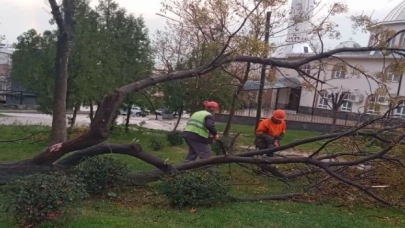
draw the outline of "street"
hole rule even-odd
[[[0,113],[0,125],[44,125],[51,126],[52,122],[52,116],[50,115],[34,113]],[[150,115],[145,117],[130,117],[130,125],[138,125],[150,129],[160,130],[164,130],[169,131],[173,129],[178,119],[170,120],[162,120],[159,115],[159,120],[155,120],[155,116]],[[78,114],[76,120],[76,126],[89,126],[90,122],[90,119],[87,114]],[[183,130],[189,117],[190,116],[186,115],[181,119],[178,129]],[[125,124],[126,116],[120,116],[117,120],[117,124]],[[70,117],[72,115],[67,115]]]

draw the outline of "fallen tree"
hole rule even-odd
[[[41,153],[31,159],[16,162],[0,163],[0,183],[5,184],[24,175],[60,169],[67,169],[79,163],[83,158],[112,153],[127,155],[137,158],[156,167],[156,170],[133,173],[130,179],[130,185],[143,185],[159,179],[163,173],[195,169],[210,165],[216,165],[232,163],[242,163],[260,165],[303,165],[312,169],[285,174],[285,179],[307,176],[313,173],[323,172],[331,177],[360,190],[376,200],[388,204],[392,204],[374,193],[369,186],[362,185],[358,181],[345,177],[343,170],[361,165],[367,165],[379,160],[399,163],[398,159],[388,156],[389,152],[401,142],[405,136],[404,132],[389,138],[384,137],[384,130],[395,131],[405,126],[400,124],[394,127],[390,126],[385,129],[363,130],[376,121],[385,119],[386,115],[359,125],[345,132],[322,135],[317,137],[298,141],[272,149],[242,153],[225,156],[217,156],[207,159],[181,164],[169,164],[160,158],[145,152],[139,144],[118,145],[103,143],[110,136],[110,129],[114,121],[116,112],[123,102],[129,95],[160,83],[194,77],[201,77],[227,64],[235,62],[271,65],[272,67],[292,69],[302,73],[305,80],[309,79],[325,83],[299,69],[304,65],[311,62],[329,58],[336,54],[351,52],[382,51],[389,51],[404,57],[403,49],[378,46],[355,48],[342,48],[316,54],[299,61],[289,61],[273,58],[265,58],[242,55],[236,55],[226,52],[229,42],[237,31],[230,36],[230,37],[222,52],[210,63],[192,69],[157,75],[124,86],[116,89],[105,97],[101,103],[92,121],[89,131],[76,138],[50,146]],[[361,150],[322,154],[320,152],[330,143],[346,138],[353,138],[355,137],[366,137],[388,144],[379,151],[372,153],[367,153]],[[313,142],[317,142],[327,140],[322,146],[309,157],[253,157],[258,155],[285,150],[300,145]],[[351,160],[339,161],[335,159],[341,157],[351,157]],[[279,199],[279,197],[264,197],[268,199]],[[395,36],[405,31],[401,30],[394,35]],[[61,158],[69,153],[70,155],[62,159]]]

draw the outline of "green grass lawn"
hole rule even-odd
[[[156,183],[143,189],[130,188],[117,198],[113,199],[90,199],[75,208],[73,212],[75,216],[66,220],[63,224],[44,224],[43,227],[98,227],[173,227],[177,228],[188,227],[293,227],[405,227],[405,215],[403,211],[392,209],[356,207],[352,210],[342,207],[336,207],[331,204],[321,206],[314,203],[299,203],[270,201],[250,203],[230,203],[209,208],[197,208],[196,212],[192,213],[187,209],[180,210],[169,208],[164,198],[156,194]],[[125,134],[123,133],[113,135],[108,141],[112,143],[131,143],[134,139],[139,140],[145,151],[149,152],[163,159],[169,159],[169,163],[178,163],[183,161],[187,150],[185,146],[173,148],[167,145],[164,132],[143,129]],[[232,165],[230,174],[232,178],[232,194],[241,196],[266,195],[283,192],[292,192],[294,187],[289,187],[280,182],[274,181],[262,176],[257,177],[246,174],[237,165]],[[12,161],[30,158],[37,154],[46,147],[46,142],[39,142],[33,143],[33,139],[16,142],[0,142],[0,162]],[[0,141],[22,138],[39,131],[49,131],[49,127],[37,126],[0,126]],[[127,162],[133,171],[149,170],[155,168],[135,158],[118,155],[110,155]],[[284,139],[284,144],[297,140],[318,135],[318,133],[290,130]],[[232,128],[232,132],[240,132],[244,134],[239,144],[244,144],[253,139],[253,127],[236,125]],[[167,146],[161,151],[153,152],[149,145],[149,140],[153,137],[161,139]],[[0,214],[0,227],[16,227],[11,220],[4,215]],[[228,164],[218,168],[225,174],[229,171]],[[316,148],[316,144],[300,147],[308,150]],[[219,124],[217,129],[222,130],[225,125]]]
[[[240,133],[244,135],[240,137],[239,141],[237,141],[241,144],[248,145],[248,146],[253,145],[254,137],[254,130],[255,130],[254,126],[248,125],[232,125],[231,131],[234,133]],[[288,130],[288,128],[286,134],[281,142],[283,144],[287,144],[297,140],[314,137],[319,135],[321,133],[308,131]],[[296,149],[302,150],[309,151],[316,149],[319,147],[319,143],[310,143],[308,144],[302,145],[297,147]],[[216,125],[218,130],[222,132],[225,128],[225,124],[221,123],[217,123]]]

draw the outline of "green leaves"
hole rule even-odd
[[[47,220],[54,219],[63,214],[64,212],[71,203],[89,197],[85,190],[85,186],[77,176],[73,175],[68,176],[63,173],[52,173],[50,174],[39,174],[28,176],[7,185],[3,188],[4,194],[5,208],[8,213],[16,219],[18,223],[28,226],[32,225],[35,226]]]
[[[183,144],[184,142],[182,134],[183,133],[179,131],[175,131],[173,132],[168,132],[167,135],[167,140],[171,146],[179,146]]]
[[[74,171],[78,176],[82,177],[85,184],[86,184],[86,188],[89,193],[100,194],[107,193],[107,195],[111,196],[111,189],[116,191],[121,190],[127,180],[127,177],[130,171],[128,167],[125,163],[110,157],[94,157],[86,160],[77,166]]]
[[[75,18],[76,22],[76,35],[72,46],[68,69],[69,74],[68,83],[68,105],[72,106],[78,103],[88,103],[92,101],[100,101],[109,92],[115,88],[146,77],[151,74],[153,65],[153,57],[147,30],[142,17],[135,17],[119,7],[115,1],[107,0],[100,0],[96,8],[91,7],[89,1],[78,1]],[[13,56],[13,66],[12,77],[18,81],[27,89],[37,94],[39,104],[42,111],[49,113],[52,102],[54,82],[54,65],[56,50],[57,31],[45,31],[42,35],[33,30],[29,30],[20,36],[16,45],[17,50]]]
[[[225,180],[222,176],[204,171],[187,171],[182,173],[174,174],[165,177],[162,181],[160,192],[168,198],[172,206],[182,207],[187,206],[209,206],[223,202],[227,200],[230,189],[230,185]]]

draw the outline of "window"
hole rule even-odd
[[[318,104],[318,108],[328,108],[328,93],[325,91],[321,91],[319,95]]]
[[[397,37],[393,37],[388,43],[388,47],[390,48],[394,47],[395,43],[395,38]]]
[[[369,98],[369,102],[374,103],[378,103],[382,104],[387,102],[389,101],[389,97],[377,95],[371,95]]]
[[[378,112],[378,107],[376,103],[370,103],[367,108],[367,109],[366,113],[369,114],[377,114]]]
[[[339,64],[338,64],[334,66],[332,73],[332,78],[337,79],[341,78],[345,78],[346,76],[346,69],[345,65]]]
[[[390,82],[399,82],[400,78],[402,77],[403,71],[402,66],[394,63],[395,64],[391,64],[385,69],[385,73],[387,76],[387,81]]]
[[[7,89],[7,85],[6,81],[0,81],[0,91],[3,91]]]
[[[368,102],[366,108],[366,113],[369,114],[377,114],[379,109],[379,107],[377,103],[380,99],[381,96],[371,95],[368,98]]]
[[[404,47],[405,47],[405,35],[402,36],[402,41],[401,46]]]
[[[343,100],[344,98],[344,100],[341,106],[341,111],[343,111],[350,112],[352,108],[352,102],[349,101],[349,98],[350,94],[345,94]]]
[[[399,80],[401,76],[401,75],[390,72],[388,74],[388,81],[391,82],[399,82]]]
[[[350,112],[352,108],[352,102],[351,102],[347,100],[345,100],[342,105],[341,107],[341,111],[343,111]]]
[[[306,65],[302,66],[301,70],[308,74],[311,74],[311,65],[309,64],[304,64]]]
[[[400,106],[394,110],[394,116],[399,117],[405,117],[405,107],[403,103],[402,102],[401,106]]]

